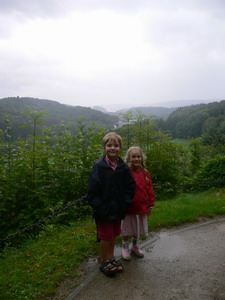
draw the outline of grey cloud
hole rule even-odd
[[[182,0],[159,0],[141,0],[139,1],[133,0],[67,0],[8,0],[0,0],[0,13],[14,13],[16,12],[27,16],[38,17],[54,17],[62,15],[68,13],[72,10],[87,10],[98,9],[127,10],[125,11],[134,10],[140,10],[144,8],[154,9],[173,10],[177,10],[180,8],[193,8],[203,10],[221,10],[225,8],[225,1],[221,0],[188,0],[190,1]]]
[[[1,14],[17,14],[22,15],[26,17],[42,17],[53,16],[61,13],[60,10],[61,8],[59,4],[65,1],[45,0],[31,0],[33,1],[27,0],[13,0],[7,1],[9,0],[2,0],[4,1],[0,1],[0,8]]]
[[[81,105],[93,101],[105,103],[106,99],[112,103],[128,101],[135,103],[141,101],[146,102],[157,99],[166,100],[177,98],[201,98],[220,97],[224,96],[224,62],[225,36],[224,24],[225,0],[220,0],[124,0],[0,0],[0,37],[6,39],[18,22],[25,22],[30,18],[57,18],[76,10],[110,9],[128,13],[133,12],[138,12],[141,19],[148,9],[151,13],[146,15],[145,30],[147,44],[151,44],[165,55],[165,63],[162,63],[161,68],[153,70],[151,63],[145,66],[144,72],[140,69],[133,72],[119,70],[117,76],[113,80],[111,71],[98,81],[79,80],[72,78],[66,74],[61,74],[57,67],[57,61],[54,65],[53,61],[43,61],[43,57],[36,58],[35,62],[31,61],[22,54],[15,52],[6,45],[5,52],[0,49],[0,97],[18,96],[28,96],[55,100],[59,101],[64,98],[74,104],[74,98]]]
[[[102,8],[119,9],[128,9],[134,7],[135,0],[131,0],[116,1],[110,0],[107,1],[103,0],[65,0],[31,0],[33,1],[27,0],[4,0],[0,2],[0,9],[1,13],[19,13],[27,16],[38,17],[49,17],[54,16],[52,17],[59,16],[72,11],[70,10],[89,10]]]

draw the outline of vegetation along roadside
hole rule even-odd
[[[225,214],[224,202],[225,194],[224,184],[225,180],[225,138],[224,113],[225,101],[220,102],[216,111],[216,106],[200,106],[189,109],[179,110],[168,119],[169,123],[158,119],[151,115],[145,115],[141,110],[124,112],[119,117],[122,121],[118,124],[113,117],[106,121],[103,113],[94,112],[95,118],[89,118],[82,114],[80,108],[66,110],[69,115],[66,119],[57,118],[60,109],[57,103],[31,100],[35,107],[28,106],[25,110],[16,109],[17,119],[8,113],[12,111],[8,105],[24,105],[28,99],[9,99],[2,102],[0,133],[0,300],[61,300],[58,289],[62,282],[70,282],[65,288],[64,295],[77,285],[82,276],[80,267],[92,257],[96,259],[99,245],[96,241],[95,225],[92,219],[90,206],[84,201],[77,201],[86,194],[89,173],[94,161],[103,154],[100,145],[103,135],[109,131],[115,131],[122,136],[123,146],[121,158],[131,145],[139,145],[146,155],[146,168],[150,171],[155,189],[156,205],[149,221],[150,231],[176,226],[201,219]],[[193,109],[204,109],[203,125],[193,122],[197,112],[193,115]],[[31,227],[33,229],[10,240],[6,238]],[[52,118],[51,124],[46,116],[48,107]],[[218,113],[218,118],[210,118],[213,111]],[[48,105],[43,111],[42,103]],[[39,224],[34,229],[33,224]],[[55,117],[59,121],[54,123]],[[80,204],[74,205],[74,201]]]
[[[79,276],[79,266],[89,255],[97,255],[98,249],[98,243],[96,243],[96,235],[94,222],[91,217],[87,217],[86,219],[71,223],[67,226],[57,225],[46,225],[43,231],[37,236],[31,237],[19,248],[5,247],[0,256],[0,299],[15,300],[25,299],[29,300],[52,299],[61,281],[68,277],[74,278],[74,283]],[[213,188],[207,191],[188,194],[182,194],[169,200],[157,201],[153,213],[149,220],[150,231],[155,231],[161,228],[169,228],[175,226],[181,225],[187,222],[194,222],[200,217],[208,217],[212,218],[219,215],[225,215],[225,188]]]

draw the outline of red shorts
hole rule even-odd
[[[115,237],[120,235],[121,231],[121,220],[117,220],[113,221],[97,221],[96,224],[97,224],[98,238],[101,240],[110,241],[115,239]]]

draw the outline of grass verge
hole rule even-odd
[[[225,189],[212,189],[207,191],[203,192],[188,194],[182,194],[175,198],[170,200],[160,201],[157,202],[149,219],[149,226],[152,231],[159,228],[167,227],[167,228],[183,224],[187,222],[191,222],[195,221],[200,217],[207,217],[212,218],[218,215],[225,215]]]
[[[51,296],[56,292],[57,287],[64,278],[69,276],[76,277],[80,276],[78,269],[80,262],[90,255],[96,255],[98,252],[98,245],[96,241],[95,223],[90,218],[85,220],[75,222],[68,226],[64,226],[46,225],[43,231],[37,237],[29,239],[19,248],[6,247],[0,255],[0,300],[30,300],[51,299]],[[167,228],[195,221],[200,217],[214,217],[218,215],[225,215],[225,189],[218,189],[199,193],[181,195],[171,200],[159,201],[156,204],[152,214],[149,219],[149,225],[151,232],[160,228]]]

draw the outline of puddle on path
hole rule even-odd
[[[145,257],[151,256],[151,258],[158,258],[173,259],[186,253],[187,251],[187,246],[184,241],[180,236],[176,235],[171,235],[163,233],[162,232],[157,240],[144,247],[143,251],[146,253]],[[121,246],[117,245],[115,248],[115,255],[117,258],[121,257]]]
[[[186,253],[187,252],[187,248],[183,239],[176,235],[170,235],[162,234],[158,240],[153,244],[150,245],[145,248],[145,252],[151,254],[151,258],[158,258],[173,259]]]

